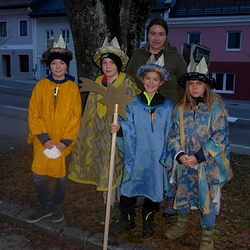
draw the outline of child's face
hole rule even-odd
[[[145,90],[149,97],[153,95],[153,93],[157,91],[160,86],[164,83],[159,74],[160,73],[154,72],[146,72],[142,78],[142,82],[144,86]]]
[[[192,97],[196,98],[201,97],[204,95],[206,89],[205,87],[205,83],[202,82],[197,80],[191,80],[187,82],[187,87]]]
[[[104,58],[102,61],[102,70],[104,74],[108,77],[113,77],[118,74],[118,70],[116,64],[109,58]]]
[[[54,78],[54,79],[59,80],[63,80],[65,78],[65,74],[67,69],[67,64],[63,61],[59,59],[54,59],[50,64],[50,69],[52,74]]]

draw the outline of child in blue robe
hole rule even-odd
[[[219,211],[220,203],[221,187],[232,178],[232,171],[230,163],[229,138],[229,132],[227,118],[227,114],[220,96],[212,91],[215,86],[215,80],[207,75],[199,72],[190,72],[179,78],[179,83],[185,90],[185,94],[182,101],[175,107],[173,125],[169,133],[168,148],[171,152],[172,157],[177,161],[174,166],[172,178],[176,191],[174,207],[178,212],[177,223],[165,233],[165,237],[169,239],[175,239],[187,233],[188,231],[188,214],[191,208],[199,209],[202,216],[201,221],[202,235],[200,245],[200,250],[214,249],[213,233],[216,217]]]
[[[167,170],[160,163],[161,156],[167,144],[167,138],[172,122],[173,103],[158,93],[158,90],[160,86],[170,80],[170,76],[167,70],[156,64],[144,64],[137,70],[137,76],[143,83],[145,91],[135,97],[136,101],[128,105],[126,109],[126,120],[120,118],[117,125],[111,123],[110,132],[113,133],[118,132],[117,142],[122,141],[124,156],[124,166],[123,175],[121,183],[121,194],[119,206],[120,212],[120,217],[118,223],[111,225],[110,234],[117,234],[125,230],[129,230],[135,228],[135,224],[134,220],[136,215],[135,204],[138,196],[144,196],[145,200],[142,211],[143,227],[143,237],[147,238],[154,235],[154,215],[159,210],[164,194],[169,188]]]

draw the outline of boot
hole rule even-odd
[[[172,240],[177,238],[187,233],[188,231],[188,214],[185,214],[179,213],[177,219],[177,224],[175,225],[164,234],[166,238],[170,239]]]
[[[135,228],[136,226],[134,220],[135,216],[133,215],[122,213],[121,213],[115,224],[111,224],[110,229],[110,234],[114,236],[115,236],[122,232],[127,230],[131,230]]]
[[[110,224],[115,221],[116,221],[116,220],[118,216],[115,208],[113,207],[111,207],[110,212]],[[105,225],[106,215],[106,204],[102,213],[99,218],[99,224],[103,226]]]
[[[214,232],[214,228],[213,226],[209,226],[207,227],[202,227],[202,234],[200,244],[200,250],[213,250],[214,248],[213,236]]]
[[[154,219],[155,213],[154,211],[149,213],[145,216],[143,216],[143,229],[142,233],[144,238],[148,238],[153,236],[154,234]]]
[[[173,197],[167,197],[167,198],[164,211],[163,212],[163,216],[164,218],[168,218],[172,219],[175,218],[176,214],[176,210],[172,208],[174,207],[173,206],[175,198]]]

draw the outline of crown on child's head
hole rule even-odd
[[[161,55],[156,61],[155,56],[156,55],[152,54],[151,55],[146,63],[147,64],[156,64],[162,67],[163,67],[165,62],[164,61],[164,54]]]
[[[123,69],[126,67],[129,58],[127,56],[120,47],[118,41],[116,37],[115,37],[110,41],[112,42],[108,42],[108,38],[106,37],[103,43],[102,47],[99,48],[95,54],[93,60],[94,58],[95,63],[101,68],[101,57],[105,54],[109,54],[109,53],[113,54],[117,56],[121,59],[122,65],[121,69]]]
[[[178,81],[181,87],[185,88],[187,80],[188,81],[193,80],[197,80],[205,83],[209,85],[212,89],[216,87],[216,83],[215,79],[208,75],[208,69],[206,61],[204,57],[203,57],[198,64],[193,64],[188,66],[187,71],[189,73],[187,73],[180,77],[180,78]]]
[[[67,46],[62,36],[63,35],[60,35],[58,40],[56,43],[53,36],[50,38],[49,46],[48,44],[48,50],[45,51],[42,56],[45,61],[47,61],[49,56],[55,53],[58,53],[67,57],[68,57],[69,60],[72,60],[73,56],[73,54],[69,49],[68,51]]]
[[[144,63],[137,71],[137,78],[140,80],[142,80],[143,75],[147,72],[152,72],[152,71],[156,72],[160,75],[162,79],[165,83],[171,80],[171,77],[168,71],[163,67],[165,63],[164,60],[164,54],[162,54],[156,61],[154,53],[153,55],[152,53],[151,55],[145,65]]]

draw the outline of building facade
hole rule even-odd
[[[216,80],[217,86],[214,91],[218,93],[225,99],[240,100],[246,100],[250,101],[250,94],[246,91],[248,88],[248,70],[250,67],[250,43],[249,39],[250,29],[250,1],[244,0],[238,1],[228,0],[214,1],[216,0],[206,1],[193,1],[192,5],[189,0],[177,0],[174,6],[169,13],[168,17],[165,18],[169,26],[169,34],[168,38],[181,52],[185,43],[190,44],[195,43],[206,47],[210,49],[210,55],[209,72]]]
[[[0,77],[6,77],[14,79],[31,79],[38,80],[43,78],[49,74],[49,70],[42,58],[42,53],[47,49],[49,41],[52,36],[53,36],[56,42],[61,34],[62,34],[68,49],[74,52],[74,46],[69,23],[67,18],[67,14],[65,9],[63,0],[55,0],[52,2],[48,0],[39,1],[35,0],[31,1],[23,0],[14,0],[9,3],[5,1],[0,3]],[[74,56],[67,72],[77,78],[76,60]]]
[[[225,99],[242,100],[246,100],[250,101],[250,96],[247,91],[248,77],[247,72],[250,67],[250,44],[249,40],[250,28],[250,0],[243,0],[239,1],[229,0],[199,0],[195,1],[185,0],[158,0],[156,3],[147,23],[153,18],[161,16],[167,21],[169,28],[168,39],[172,46],[176,46],[179,51],[184,54],[187,45],[198,44],[210,49],[209,59],[209,72],[216,80],[218,84],[214,91],[222,95]],[[14,79],[40,79],[45,77],[50,72],[42,58],[42,54],[47,48],[49,40],[52,35],[56,41],[61,33],[67,45],[68,49],[74,52],[74,46],[69,23],[63,0],[55,0],[52,2],[48,0],[13,0],[8,3],[5,1],[0,1],[0,77],[8,77]],[[77,71],[75,56],[70,64],[69,73],[77,78]],[[144,32],[142,46],[146,41],[146,33]]]
[[[28,7],[32,1],[26,1],[22,3],[14,3],[9,1],[9,3],[0,3],[0,70],[0,77],[10,77],[14,79],[31,78],[33,77],[33,53],[34,49],[32,37],[32,22],[29,16],[29,11]]]

